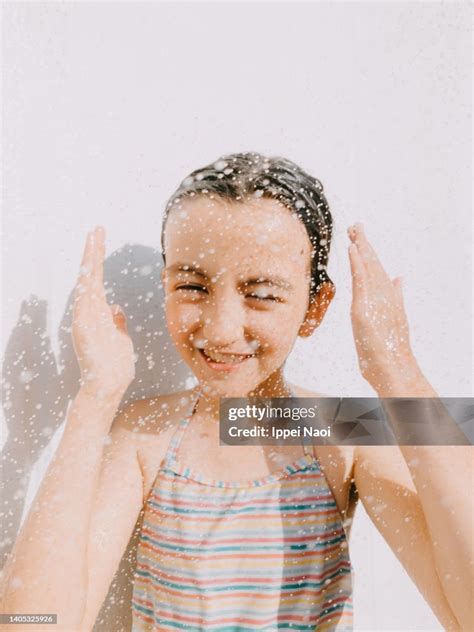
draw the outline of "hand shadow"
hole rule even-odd
[[[25,507],[26,494],[30,485],[38,482],[31,480],[32,468],[46,453],[63,428],[69,403],[77,395],[80,375],[71,336],[73,289],[69,295],[58,332],[59,358],[55,354],[48,331],[47,314],[48,302],[33,295],[21,303],[18,320],[9,337],[3,360],[2,403],[8,434],[0,459],[3,513],[1,520],[3,535],[0,544],[1,565],[3,566],[13,546]],[[119,303],[127,316],[128,330],[133,342],[136,355],[136,376],[120,403],[122,407],[130,401],[192,387],[194,383],[192,373],[180,358],[167,332],[163,306],[164,298],[161,280],[162,258],[158,251],[150,247],[128,244],[108,256],[104,263],[104,282],[108,303]],[[131,626],[132,564],[137,538],[132,537],[96,623],[95,630],[129,630]]]

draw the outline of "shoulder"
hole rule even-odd
[[[114,422],[112,429],[118,432],[125,432],[134,435],[151,434],[156,435],[166,431],[173,427],[178,420],[187,412],[193,400],[194,393],[192,389],[165,394],[158,394],[151,397],[134,400],[123,405],[119,410]]]

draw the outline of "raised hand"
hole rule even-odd
[[[105,229],[100,226],[88,233],[79,276],[74,295],[72,334],[74,348],[80,368],[82,384],[96,392],[105,396],[126,390],[135,375],[135,363],[133,345],[127,331],[126,318],[120,306],[107,304],[103,281],[103,264],[105,253]]]
[[[408,321],[405,312],[400,278],[390,279],[365,234],[361,224],[357,223],[347,230],[350,239],[349,254],[352,276],[352,294],[351,317],[354,337],[360,369],[363,376],[377,391],[385,389],[387,380],[396,380],[405,377],[411,373],[416,364],[410,345]]]

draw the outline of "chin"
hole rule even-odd
[[[222,382],[216,382],[207,380],[205,381],[199,381],[204,392],[209,396],[224,398],[234,397],[232,398],[245,397],[250,389],[246,389],[244,386]]]
[[[200,385],[204,393],[211,397],[230,398],[242,398],[247,397],[249,392],[255,389],[259,385],[256,383],[244,383],[231,380],[217,380],[201,379],[197,376]]]

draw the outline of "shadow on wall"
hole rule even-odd
[[[17,323],[9,337],[3,362],[2,400],[8,436],[1,455],[2,507],[2,537],[0,548],[2,568],[13,546],[20,525],[33,467],[54,436],[63,426],[69,405],[78,391],[80,374],[72,343],[71,330],[73,291],[72,289],[58,330],[59,358],[54,352],[48,332],[47,314],[48,302],[33,296],[22,302]],[[161,253],[149,247],[128,244],[110,255],[104,263],[104,282],[108,303],[119,303],[127,316],[128,329],[137,355],[135,379],[127,391],[121,403],[122,407],[130,401],[187,388],[194,384],[191,372],[179,356],[167,332],[163,304],[164,298],[160,275],[163,263]],[[95,630],[113,630],[117,632],[130,629],[130,605],[135,551],[137,540],[136,533],[131,539],[96,623]]]

